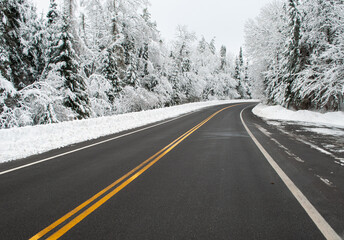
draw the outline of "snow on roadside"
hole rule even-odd
[[[263,104],[259,104],[251,111],[258,116],[270,120],[274,120],[293,121],[313,123],[321,125],[331,125],[331,126],[344,128],[344,112],[334,112],[322,113],[305,110],[295,111],[289,110],[280,106],[268,106]]]
[[[344,131],[341,131],[337,129],[333,129],[318,127],[304,127],[303,129],[307,131],[314,132],[318,134],[327,135],[335,136],[339,137],[344,136]]]
[[[66,122],[44,125],[21,127],[22,128],[0,129],[0,162],[4,162],[17,159],[23,158],[80,142],[98,138],[104,136],[139,127],[156,122],[175,117],[207,107],[224,104],[243,102],[242,100],[228,100],[224,101],[213,101],[187,104],[165,108],[151,110],[124,114],[112,116]]]

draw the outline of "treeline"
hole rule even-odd
[[[246,49],[251,61],[251,74],[255,81],[256,89],[260,89],[269,103],[282,105],[289,108],[300,109],[344,110],[344,7],[344,2],[340,0],[286,0],[282,1],[276,1],[266,6],[255,20],[250,20],[246,26]]]
[[[60,5],[54,0],[50,0],[50,7],[46,16],[38,16],[35,8],[29,0],[0,0],[0,128],[51,123],[77,119],[81,119],[168,106],[188,102],[213,99],[241,98],[249,98],[247,67],[241,50],[235,62],[229,57],[225,45],[218,51],[213,40],[207,42],[204,38],[197,40],[195,34],[182,27],[178,27],[176,40],[168,46],[161,38],[156,23],[152,21],[144,0],[80,0],[77,9],[75,0],[65,0]]]

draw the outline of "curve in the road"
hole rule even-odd
[[[94,201],[106,193],[107,194],[97,201],[90,206],[60,229],[47,238],[49,240],[53,240],[59,238],[67,232],[110,199],[138,177],[184,140],[214,117],[221,112],[225,110],[243,104],[236,104],[221,109],[210,116],[179,137],[159,151],[129,172],[89,199],[41,231],[29,239],[32,240],[37,240],[41,238],[56,228],[77,213],[89,205]],[[108,193],[107,192],[113,188],[116,187],[115,189]],[[118,186],[117,185],[122,182],[124,182]],[[123,180],[128,179],[125,181]]]

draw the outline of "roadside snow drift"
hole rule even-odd
[[[268,106],[261,104],[259,104],[251,111],[256,115],[263,118],[271,120],[278,120],[291,121],[306,122],[318,124],[335,126],[340,127],[344,127],[344,112],[334,112],[322,113],[305,110],[295,111],[289,110],[280,106]]]
[[[187,113],[211,106],[231,103],[244,102],[241,100],[229,100],[225,101],[214,101],[197,103],[193,103],[170,107],[152,110],[98,118],[72,121],[46,125],[30,126],[19,128],[4,129],[0,130],[0,162],[8,161],[22,158],[70,145],[76,143],[93,139],[131,129],[178,116]]]

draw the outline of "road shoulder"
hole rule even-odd
[[[344,229],[342,224],[344,220],[344,193],[342,189],[344,189],[344,168],[340,165],[335,163],[332,157],[325,153],[321,153],[316,149],[303,141],[300,141],[300,137],[284,129],[282,132],[277,125],[272,125],[263,120],[252,113],[252,106],[243,112],[243,117],[253,134],[277,163],[292,180],[295,184],[336,231],[339,235],[344,236]]]

